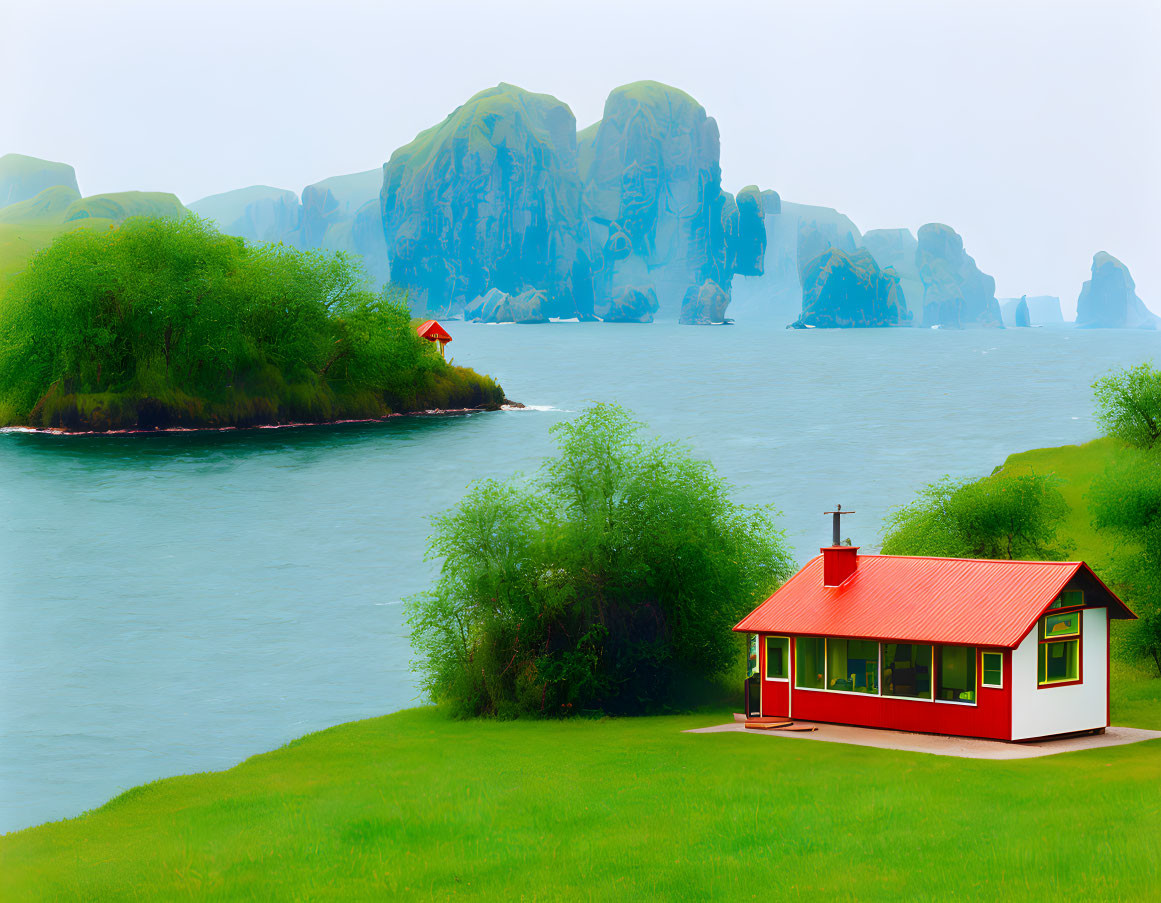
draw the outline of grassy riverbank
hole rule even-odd
[[[11,835],[0,842],[0,896],[6,900],[438,898],[456,895],[511,899],[663,897],[694,900],[778,893],[832,899],[1144,899],[1161,886],[1161,808],[1142,791],[1161,782],[1161,741],[1022,761],[979,761],[751,735],[689,735],[682,729],[721,722],[728,712],[675,717],[556,722],[451,721],[429,707],[339,726],[221,772],[174,778],[131,790],[88,815]],[[1113,721],[1161,729],[1161,684],[1119,668],[1113,699]]]
[[[657,897],[695,899],[767,896],[875,900],[1099,900],[1151,898],[1161,884],[1161,809],[1153,792],[1161,780],[1161,741],[1019,761],[977,761],[775,737],[732,734],[690,735],[681,731],[730,719],[728,707],[693,716],[570,721],[451,721],[435,708],[414,709],[313,734],[226,771],[173,778],[133,789],[82,817],[36,827],[0,839],[0,900],[200,899],[587,898]],[[1108,549],[1088,525],[1082,499],[1092,478],[1118,453],[1115,444],[1103,439],[1086,445],[1014,454],[1004,466],[1058,472],[1074,510],[1066,528],[1081,557],[1099,564]],[[1113,662],[1112,723],[1161,730],[1161,682],[1144,669]]]

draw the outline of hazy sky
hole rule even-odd
[[[732,191],[750,182],[777,189],[786,200],[838,207],[863,230],[944,221],[958,230],[982,269],[996,277],[998,295],[1057,294],[1072,309],[1094,252],[1105,249],[1128,264],[1146,303],[1161,313],[1161,2],[776,2],[419,2],[134,2],[0,3],[0,148],[73,163],[84,194],[127,189],[171,190],[185,201],[257,182],[296,190],[327,176],[377,167],[397,148],[480,89],[504,80],[569,102],[581,127],[598,119],[610,88],[642,78],[669,82],[693,94],[720,123],[724,185]]]

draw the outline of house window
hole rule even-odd
[[[831,690],[842,690],[852,693],[879,693],[879,644],[871,640],[839,640],[827,639],[826,644],[826,689]]]
[[[1075,683],[1081,680],[1080,672],[1081,612],[1075,611],[1062,614],[1048,614],[1040,621],[1040,640],[1038,650],[1038,686],[1042,687],[1065,683]]]
[[[785,637],[766,637],[766,678],[774,680],[786,680],[789,676],[789,640]]]
[[[825,649],[825,639],[816,637],[800,637],[795,639],[795,686],[810,689],[824,689]]]
[[[982,686],[986,687],[1003,688],[1003,653],[986,651],[981,654]]]
[[[883,648],[883,695],[908,698],[931,699],[932,689],[931,677],[932,649],[930,645],[884,643]]]
[[[946,701],[975,702],[976,674],[976,651],[973,647],[955,646],[938,646],[936,699]]]
[[[1082,590],[1064,590],[1060,594],[1050,607],[1052,609],[1062,609],[1067,608],[1080,607],[1084,605],[1084,594]]]
[[[753,677],[759,673],[759,663],[758,659],[759,647],[759,639],[757,634],[749,634],[749,648],[747,666],[747,677]]]
[[[1068,613],[1046,615],[1041,622],[1041,639],[1047,640],[1070,637],[1078,637],[1080,633],[1081,611],[1073,611]]]

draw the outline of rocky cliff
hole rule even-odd
[[[9,153],[0,157],[0,208],[33,198],[46,189],[56,186],[63,186],[80,195],[74,169],[70,165],[14,153]]]
[[[916,263],[917,241],[910,229],[873,229],[862,235],[859,245],[869,251],[880,268],[891,267],[898,274],[900,288],[909,307],[920,317],[923,294],[923,286]]]
[[[260,185],[230,191],[205,197],[188,205],[190,210],[207,219],[212,220],[221,231],[253,241],[268,242],[287,241],[298,228],[301,215],[298,195],[293,191]]]
[[[804,273],[802,314],[792,326],[834,328],[859,327],[880,327],[906,325],[910,318],[897,275],[892,268],[880,269],[872,255],[862,248],[850,253],[837,247],[829,247],[806,265]]]
[[[592,264],[595,312],[604,317],[620,306],[627,290],[636,298],[655,296],[660,316],[672,319],[692,297],[729,297],[734,272],[760,273],[765,250],[764,221],[761,193],[752,185],[743,190],[741,204],[721,188],[718,127],[702,106],[683,91],[648,80],[623,86],[609,94],[601,121],[583,132],[578,149],[583,186],[582,207],[587,258]],[[682,322],[701,322],[700,315]]]
[[[1003,327],[1001,312],[995,296],[995,280],[979,270],[973,258],[965,252],[962,239],[950,226],[933,223],[920,227],[916,255],[916,266],[924,288],[922,325],[958,328],[973,326]]]
[[[591,316],[591,277],[580,239],[576,122],[569,107],[555,98],[503,84],[476,94],[443,121],[393,153],[384,168],[380,202],[382,225],[394,280],[411,287],[416,304],[444,315],[455,314],[471,301],[494,288],[513,296],[531,290],[544,292],[546,313],[555,316]]]
[[[1116,258],[1102,250],[1094,256],[1091,268],[1091,278],[1084,282],[1078,301],[1076,324],[1078,328],[1111,328],[1158,329],[1161,324],[1161,320],[1149,310],[1135,292],[1135,284],[1126,266]]]
[[[785,323],[798,316],[802,308],[803,294],[802,280],[807,264],[825,250],[836,247],[848,253],[855,252],[861,238],[859,230],[848,217],[834,209],[782,201],[777,191],[761,191],[766,237],[766,245],[761,275],[747,275],[743,269],[734,281],[731,313],[737,318]]]

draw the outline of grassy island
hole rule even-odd
[[[445,362],[431,344],[416,335],[405,300],[387,290],[378,295],[367,290],[357,265],[345,256],[253,243],[221,233],[191,214],[183,218],[130,218],[118,227],[73,230],[57,235],[9,284],[0,301],[0,424],[83,431],[193,427],[229,427],[378,418],[392,414],[435,409],[496,408],[503,400],[503,390],[490,378]]]

